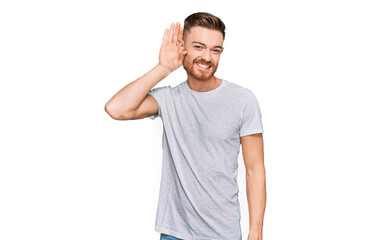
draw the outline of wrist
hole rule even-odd
[[[166,75],[166,76],[170,74],[172,71],[170,68],[164,65],[163,65],[160,61],[157,65],[158,68],[162,70],[160,71],[163,71]]]
[[[262,240],[262,233],[251,232],[251,230],[248,235],[248,240]]]
[[[250,229],[249,232],[249,234],[260,235],[262,234],[262,230],[252,229]]]

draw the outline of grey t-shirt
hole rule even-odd
[[[191,89],[186,80],[175,87],[168,86],[153,88],[148,94],[152,95],[157,101],[159,106],[159,113],[148,117],[153,120],[159,116],[163,123],[163,133],[162,142],[163,154],[160,190],[155,226],[155,231],[171,235],[181,239],[190,240],[242,240],[240,221],[241,214],[238,196],[239,188],[237,183],[238,167],[238,158],[241,142],[239,137],[256,133],[263,133],[262,116],[257,99],[251,90],[223,79],[222,84],[214,90],[203,92],[198,92]]]

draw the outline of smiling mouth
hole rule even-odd
[[[201,63],[196,63],[196,64],[199,68],[204,69],[206,70],[210,68],[211,66],[200,64]]]

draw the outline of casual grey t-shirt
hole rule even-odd
[[[240,137],[256,133],[263,133],[262,116],[257,99],[251,90],[223,79],[222,84],[214,90],[203,92],[198,92],[191,89],[186,80],[175,87],[167,86],[154,88],[148,93],[157,100],[159,107],[158,115],[152,115],[148,117],[153,120],[159,116],[163,123],[163,135],[162,139],[163,155],[161,182],[155,226],[155,231],[171,235],[178,238],[188,240],[242,240],[240,221],[241,214],[238,196],[239,188],[237,183],[238,165],[238,158],[240,147]]]

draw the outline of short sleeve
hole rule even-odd
[[[242,121],[240,129],[240,137],[247,135],[249,135],[259,133],[264,133],[262,121],[262,115],[259,104],[255,95],[250,91],[249,90],[249,94],[247,98],[248,99],[247,104],[243,112],[243,114]]]
[[[165,102],[166,97],[168,94],[171,87],[169,84],[168,86],[166,86],[154,88],[148,92],[148,94],[154,97],[157,102],[159,106],[158,114],[154,114],[148,117],[152,120],[156,119],[157,117],[161,117],[162,119],[162,111],[165,106],[166,100]]]

